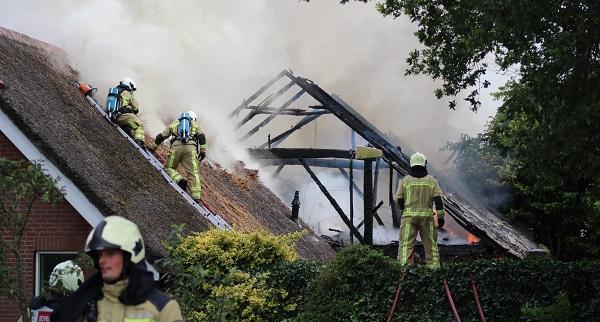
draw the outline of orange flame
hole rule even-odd
[[[472,234],[469,234],[467,237],[467,242],[470,244],[474,244],[479,242],[481,240]]]

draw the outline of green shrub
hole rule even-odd
[[[393,321],[452,321],[453,317],[442,287],[443,278],[447,280],[462,321],[477,321],[476,309],[471,291],[471,279],[475,282],[486,317],[491,321],[518,321],[543,319],[548,313],[559,314],[568,321],[588,321],[597,319],[600,313],[600,262],[565,263],[549,260],[482,260],[446,264],[439,270],[434,271],[422,266],[408,266],[402,286],[399,303]],[[395,260],[385,257],[378,252],[362,246],[353,246],[342,250],[335,260],[325,266],[309,286],[303,311],[298,317],[297,321],[385,321],[392,305],[401,269]]]
[[[298,321],[378,321],[385,320],[385,303],[395,291],[395,285],[387,283],[397,279],[399,270],[395,260],[365,246],[352,246],[343,249],[337,255],[335,260],[330,263],[320,272],[307,291],[307,300],[303,308],[303,313],[298,317]]]
[[[308,282],[316,273],[316,264],[298,261],[298,257],[293,244],[304,233],[300,232],[279,236],[264,232],[245,233],[215,229],[185,237],[181,235],[182,226],[176,228],[170,241],[164,244],[170,256],[161,264],[168,270],[164,282],[169,293],[173,294],[180,304],[186,321],[263,321],[282,320],[295,316]]]
[[[284,303],[283,310],[273,312],[273,315],[278,317],[288,319],[296,316],[304,303],[308,285],[312,281],[319,271],[320,264],[312,261],[297,260],[292,262],[284,262],[277,264],[271,268],[267,282],[272,289],[278,289],[285,290],[285,293],[274,293],[273,301]]]
[[[555,322],[568,321],[572,320],[572,316],[570,310],[570,305],[569,301],[567,297],[564,293],[560,293],[555,303],[545,306],[531,306],[527,305],[522,308],[521,311],[524,317],[530,319],[534,321],[545,322]]]

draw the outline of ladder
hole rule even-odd
[[[226,230],[232,230],[231,226],[220,216],[212,212],[204,203],[200,204],[196,203],[187,192],[180,188],[177,184],[166,172],[161,162],[149,151],[141,147],[120,127],[112,121],[103,108],[92,96],[93,91],[91,90],[84,94],[85,97],[92,106],[126,139],[135,147],[138,151],[163,177],[191,206],[195,208],[198,213],[210,221],[215,227]],[[81,84],[77,83],[77,87]]]

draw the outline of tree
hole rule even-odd
[[[30,320],[29,304],[24,285],[24,279],[22,249],[22,239],[29,220],[34,203],[40,201],[46,202],[55,205],[62,200],[64,193],[62,189],[57,188],[57,180],[47,176],[39,163],[29,163],[25,161],[12,161],[0,157],[0,233],[0,293],[17,301],[24,321]],[[9,253],[14,258],[14,267],[6,260]]]
[[[438,98],[453,97],[449,104],[450,108],[456,108],[456,97],[466,91],[464,99],[475,112],[481,105],[480,90],[490,85],[486,75],[489,70],[488,62],[493,60],[501,72],[514,72],[512,79],[496,94],[503,102],[496,116],[484,134],[487,144],[498,149],[507,161],[502,177],[515,191],[514,205],[509,214],[514,218],[527,224],[536,238],[547,244],[557,257],[567,259],[600,256],[600,196],[600,123],[595,115],[600,96],[600,4],[596,1],[541,1],[529,0],[519,1],[387,0],[377,6],[381,13],[397,17],[405,15],[418,24],[417,37],[424,47],[410,52],[408,74],[425,74],[442,81],[442,86],[434,92]]]

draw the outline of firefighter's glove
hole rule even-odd
[[[181,179],[177,184],[181,189],[185,191],[187,189],[187,185],[188,183],[186,179]]]
[[[198,155],[198,160],[202,161],[203,160],[206,158],[206,152],[199,152]]]
[[[443,217],[439,217],[441,218],[438,218],[438,228],[442,228],[444,226],[445,222],[444,218]]]
[[[147,146],[148,151],[154,152],[156,151],[158,147],[159,146],[152,142]]]

